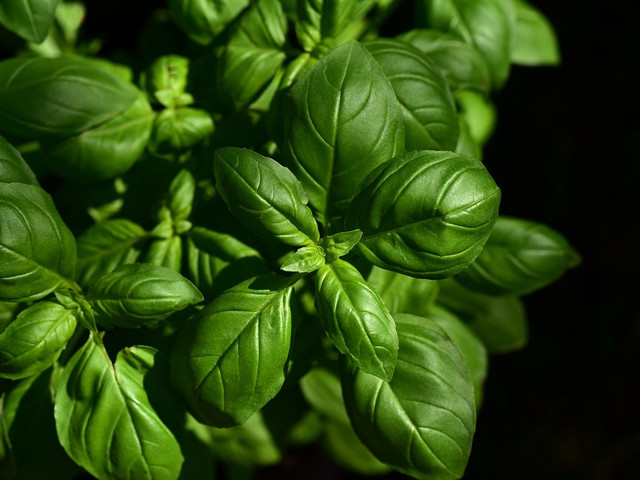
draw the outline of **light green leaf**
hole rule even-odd
[[[348,228],[360,228],[364,235],[355,250],[376,266],[412,276],[435,279],[452,276],[470,264],[482,250],[497,216],[500,199],[500,190],[482,164],[472,158],[450,152],[418,151],[394,158],[382,165],[368,176],[349,208],[345,223]]]
[[[160,112],[155,118],[149,142],[149,150],[159,154],[168,154],[193,148],[213,133],[214,129],[214,123],[209,114],[203,110],[186,107],[174,110],[166,109]]]
[[[172,362],[172,376],[194,416],[202,422],[213,426],[226,427],[243,423],[277,394],[284,381],[284,374],[290,347],[292,322],[290,300],[295,279],[272,274],[247,280],[223,292],[210,303],[182,330],[173,353]]]
[[[534,66],[535,65],[559,65],[561,58],[558,43],[553,27],[543,13],[525,0],[512,0],[515,6],[516,18],[511,47],[511,61],[515,64]]]
[[[179,55],[165,55],[156,59],[149,68],[144,78],[145,87],[165,108],[175,108],[181,106],[185,106],[193,103],[193,97],[189,94],[185,92],[187,85],[189,69],[189,59]]]
[[[179,273],[181,271],[182,263],[182,240],[180,236],[176,235],[169,238],[163,238],[154,240],[150,245],[149,248],[144,257],[144,262],[170,269]]]
[[[0,300],[21,301],[36,300],[59,288],[69,285],[75,269],[76,259],[76,246],[75,239],[60,217],[50,196],[38,186],[16,183],[0,183]]]
[[[482,55],[472,46],[453,35],[436,30],[424,29],[415,29],[398,36],[398,40],[409,43],[426,55],[437,67],[445,77],[453,91],[461,89],[472,89],[484,93],[489,93],[491,82],[490,75],[487,64]]]
[[[310,273],[315,271],[325,264],[325,257],[321,248],[316,245],[309,245],[300,248],[285,260],[281,266],[280,269],[287,272]]]
[[[114,367],[101,341],[90,337],[83,347],[75,353],[60,376],[55,396],[55,412],[56,426],[60,442],[71,458],[95,477],[108,479],[115,478],[126,480],[178,480],[183,458],[179,444],[169,429],[164,425],[151,405],[145,387],[145,377],[154,365],[155,351],[149,347],[137,347],[122,350],[118,355]]]
[[[76,275],[76,280],[83,288],[91,285],[102,275],[112,271],[117,267],[121,265],[135,262],[140,254],[141,243],[148,238],[148,233],[137,224],[126,219],[109,219],[92,226],[78,237],[78,261]]]
[[[382,68],[392,87],[402,107],[405,131],[405,147],[407,151],[428,149],[433,150],[452,150],[456,145],[459,133],[456,106],[450,88],[442,74],[428,58],[413,46],[401,41],[384,39],[367,42],[365,45]]]
[[[185,169],[181,169],[171,182],[167,193],[166,204],[171,213],[171,217],[174,222],[188,219],[191,213],[196,187],[195,179],[192,173]]]
[[[342,232],[332,235],[324,237],[320,240],[320,245],[324,251],[328,263],[329,263],[349,253],[361,239],[363,233],[359,230],[352,230],[347,232]]]
[[[0,135],[0,183],[10,183],[15,182],[39,186],[39,184],[35,176],[28,165],[24,160],[18,151]]]
[[[526,220],[500,216],[497,221],[489,239],[482,252],[470,266],[458,274],[455,279],[470,289],[482,293],[493,295],[523,295],[544,287],[562,276],[568,268],[576,266],[580,261],[580,257],[560,233],[543,224]]]
[[[438,282],[431,280],[417,278],[405,275],[373,266],[367,278],[367,282],[376,290],[392,314],[397,312],[421,315],[425,312],[433,302],[438,292]]]
[[[366,282],[356,268],[342,260],[338,259],[316,270],[316,305],[323,327],[338,350],[349,357],[357,365],[365,371],[387,381],[392,378],[396,362],[398,343],[393,319],[380,297]]]
[[[285,148],[288,166],[302,183],[317,217],[329,233],[342,230],[342,217],[361,180],[373,169],[396,154],[402,153],[404,146],[404,131],[402,111],[393,91],[380,66],[366,49],[356,42],[348,42],[320,60],[293,85]]]
[[[128,327],[138,327],[142,325],[166,319],[171,314],[203,300],[203,296],[193,284],[174,270],[156,265],[136,263],[118,266],[115,270],[100,277],[90,288],[86,295],[99,323],[109,326]]]
[[[332,461],[342,468],[360,475],[365,475],[369,476],[385,474],[389,473],[391,469],[386,465],[378,460],[368,449],[357,436],[350,423],[340,423],[328,420],[325,424],[324,434],[321,443],[323,449]]]
[[[176,24],[193,40],[204,45],[209,43],[230,23],[250,4],[250,0],[168,0],[171,15]]]
[[[59,139],[84,132],[110,119],[126,109],[136,100],[138,93],[133,85],[126,83],[94,62],[78,57],[62,56],[57,58],[34,57],[30,58],[14,58],[0,62],[0,133],[18,138],[31,140],[44,139]]]
[[[459,114],[458,118],[460,127],[460,133],[456,147],[454,151],[458,153],[472,157],[481,162],[483,157],[482,147],[476,142],[472,136],[468,125],[464,115]]]
[[[8,29],[30,42],[39,43],[43,41],[47,35],[55,17],[55,12],[60,0],[3,0],[0,4],[0,24],[2,24]]]
[[[406,314],[396,314],[396,320],[400,345],[397,368],[393,379],[388,383],[357,368],[349,362],[343,362],[342,383],[346,407],[354,429],[362,441],[377,458],[400,472],[422,480],[435,480],[456,479],[462,476],[470,453],[476,418],[472,384],[467,366],[458,349],[443,330],[432,321]]]
[[[275,238],[289,245],[302,246],[319,241],[318,227],[312,212],[306,205],[307,195],[301,184],[290,171],[273,160],[248,150],[236,148],[224,148],[216,151],[214,159],[214,171],[217,189],[233,214],[248,228],[258,235]]]
[[[497,116],[495,108],[491,100],[476,92],[468,90],[464,91],[461,90],[456,92],[455,97],[461,111],[460,115],[468,128],[468,133],[472,141],[481,148],[487,142],[495,127]]]
[[[306,401],[313,409],[324,417],[338,423],[350,424],[350,421],[345,408],[342,395],[342,389],[339,376],[331,370],[325,366],[317,366],[304,375],[299,381],[300,387]]]
[[[7,327],[0,335],[0,377],[14,379],[19,379],[38,374],[50,367],[64,348],[74,332],[76,325],[76,320],[73,313],[57,303],[45,301],[35,304],[22,311]]]

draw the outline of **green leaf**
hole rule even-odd
[[[167,193],[166,204],[171,214],[171,218],[176,222],[188,219],[191,213],[195,193],[196,185],[194,177],[192,173],[185,169],[181,169],[171,182]]]
[[[511,46],[511,62],[515,64],[532,66],[539,65],[559,65],[561,58],[557,39],[553,28],[546,17],[534,6],[523,0],[513,0],[516,14],[516,22],[514,28]]]
[[[471,290],[492,295],[521,295],[533,292],[551,283],[563,275],[567,269],[576,266],[580,261],[580,257],[560,233],[543,224],[526,220],[500,216],[497,221],[489,239],[482,252],[470,266],[458,274],[455,279]]]
[[[155,97],[160,104],[167,108],[175,108],[181,106],[185,106],[193,103],[193,97],[186,92],[189,69],[189,59],[179,55],[165,55],[156,59],[149,68],[144,78],[145,87],[149,93]]]
[[[189,149],[194,147],[204,140],[214,132],[214,123],[209,114],[203,110],[186,107],[174,110],[166,109],[160,112],[155,118],[149,142],[149,150],[159,154],[169,154]]]
[[[430,307],[438,293],[438,282],[431,280],[416,278],[408,276],[373,266],[367,278],[367,282],[376,290],[392,314],[397,312],[421,315]]]
[[[447,33],[454,34],[479,51],[485,59],[491,73],[492,85],[495,88],[502,86],[506,80],[509,73],[512,35],[511,27],[513,14],[511,2],[502,0],[421,0],[429,26]]]
[[[357,368],[349,362],[343,362],[342,383],[346,407],[354,429],[362,441],[380,461],[405,474],[422,480],[458,479],[463,474],[470,452],[476,417],[472,384],[467,366],[458,349],[440,327],[428,319],[397,313],[396,320],[400,345],[397,368],[393,379],[388,383]]]
[[[349,208],[345,223],[347,227],[362,229],[363,235],[356,251],[372,263],[380,267],[413,276],[435,279],[454,275],[471,263],[482,250],[497,216],[500,199],[500,190],[482,164],[472,158],[450,152],[418,151],[394,158],[382,165],[367,177]]]
[[[528,340],[528,328],[525,309],[521,301],[516,297],[511,296],[499,297],[485,295],[471,291],[451,279],[440,282],[441,290],[436,302],[454,313],[478,336],[486,347],[490,354],[506,353],[523,348]]]
[[[495,108],[491,100],[476,92],[467,90],[465,91],[457,91],[455,97],[461,111],[460,115],[468,129],[468,133],[472,141],[481,148],[488,140],[493,132],[496,122],[496,113]]]
[[[0,135],[0,183],[20,183],[34,185],[38,186],[39,184],[35,176],[28,165],[24,160],[18,151]]]
[[[472,46],[453,35],[436,30],[422,29],[415,29],[398,36],[398,40],[409,43],[426,55],[442,73],[453,91],[457,90],[472,89],[484,93],[489,93],[491,82],[488,66],[482,55]]]
[[[182,267],[182,240],[180,236],[176,235],[169,238],[163,238],[154,240],[150,245],[148,250],[144,258],[144,262],[167,268],[179,273]]]
[[[174,270],[150,264],[128,264],[119,266],[115,270],[100,277],[90,288],[86,296],[97,317],[98,322],[107,326],[128,327],[136,327],[166,319],[171,314],[203,300],[203,296],[193,284]]]
[[[352,230],[347,232],[343,232],[321,238],[320,245],[324,251],[328,263],[332,262],[337,259],[349,253],[361,239],[363,233],[359,230]]]
[[[290,305],[290,299],[295,279],[272,274],[247,280],[225,291],[217,297],[194,319],[187,324],[179,336],[172,358],[172,376],[195,417],[204,423],[221,428],[243,423],[277,394],[284,381],[284,374],[290,347],[292,319]]]
[[[468,124],[463,114],[459,114],[458,118],[460,127],[460,133],[456,147],[454,151],[458,153],[472,157],[479,161],[482,161],[483,154],[481,146],[473,138]]]
[[[402,107],[405,131],[405,147],[407,151],[428,149],[433,150],[453,150],[457,142],[459,132],[456,105],[448,84],[442,74],[428,58],[413,46],[401,41],[384,39],[365,43],[365,45],[382,68],[392,87]]]
[[[22,311],[7,327],[0,335],[0,377],[14,379],[25,378],[42,372],[51,366],[63,349],[73,334],[76,326],[76,320],[73,313],[57,303],[45,301],[35,304]]]
[[[168,0],[171,15],[176,24],[193,40],[204,45],[209,43],[231,22],[250,4],[250,0]]]
[[[347,356],[364,371],[387,381],[392,378],[396,362],[398,343],[393,319],[380,297],[366,282],[356,268],[342,260],[338,259],[316,270],[316,306],[325,331],[338,350]]]
[[[321,248],[316,245],[309,245],[300,248],[285,260],[281,266],[281,270],[288,272],[309,273],[313,272],[325,264],[325,257]]]
[[[78,261],[76,273],[76,280],[83,288],[91,285],[102,275],[112,271],[118,266],[135,262],[140,254],[141,243],[148,238],[148,233],[137,224],[126,219],[110,219],[94,225],[85,231],[78,239]]]
[[[95,477],[134,480],[174,480],[178,478],[183,460],[179,445],[172,433],[162,422],[152,407],[145,389],[145,377],[154,365],[155,351],[149,347],[137,347],[122,350],[118,355],[114,366],[100,341],[90,337],[83,347],[75,353],[61,374],[56,391],[55,404],[55,416],[58,435],[61,444],[72,459]]]
[[[320,60],[293,85],[285,148],[288,166],[302,183],[317,217],[329,232],[342,230],[342,217],[361,180],[373,169],[396,154],[402,153],[404,144],[404,131],[402,111],[391,86],[380,66],[366,49],[356,42],[348,42]]]
[[[210,298],[231,287],[258,274],[266,273],[268,269],[264,260],[259,252],[230,234],[218,232],[200,227],[195,227],[188,233],[187,244],[187,256],[189,277],[206,297]]]
[[[10,0],[4,1],[0,4],[0,24],[2,24],[7,28],[26,40],[35,43],[41,43],[48,34],[54,20],[56,9],[61,0]]]
[[[76,244],[73,236],[60,217],[50,196],[38,186],[15,183],[0,183],[0,300],[23,301],[36,300],[59,288],[69,285],[74,272],[76,261]]]
[[[343,402],[342,389],[339,376],[330,369],[322,365],[312,369],[301,378],[299,382],[301,390],[307,403],[317,412],[326,418],[338,423],[350,424],[350,421]]]
[[[41,150],[48,165],[52,170],[68,180],[84,184],[110,179],[123,174],[129,170],[142,154],[150,138],[153,115],[150,105],[142,92],[138,92],[137,99],[121,113],[96,127],[60,141],[47,141],[41,143]]]
[[[0,62],[0,133],[23,139],[59,139],[84,132],[110,119],[126,109],[139,97],[133,85],[126,83],[94,62],[79,57],[63,56],[56,58],[35,57],[31,58],[14,58]]]
[[[319,241],[318,227],[312,212],[306,205],[307,195],[301,184],[290,171],[273,160],[248,150],[236,148],[224,148],[216,151],[214,159],[214,171],[217,189],[231,211],[244,225],[255,233],[268,238],[272,236],[289,245],[302,246]]]

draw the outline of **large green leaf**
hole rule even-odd
[[[35,304],[22,311],[7,327],[0,335],[0,377],[15,379],[25,378],[40,373],[51,366],[73,334],[76,326],[76,319],[72,312],[57,303],[45,301]]]
[[[135,263],[119,266],[114,270],[101,276],[90,288],[85,297],[95,312],[99,323],[109,326],[134,327],[163,320],[173,313],[202,301],[203,296],[193,284],[174,270],[156,265]]]
[[[214,299],[199,315],[187,324],[179,336],[172,358],[172,377],[184,396],[194,416],[204,423],[220,427],[225,427],[243,423],[277,394],[284,381],[284,374],[290,347],[292,319],[289,302],[293,287],[291,278],[273,274],[250,279],[227,290]]]
[[[38,186],[15,183],[0,183],[0,299],[5,300],[23,301],[40,299],[56,289],[69,284],[74,272],[76,261],[76,246],[75,239],[60,217],[50,196]]]
[[[425,54],[437,66],[449,83],[452,90],[465,89],[473,89],[487,94],[492,83],[486,62],[481,54],[472,46],[453,35],[436,30],[426,29],[415,29],[401,35],[397,38],[412,45]]]
[[[436,279],[454,275],[472,262],[482,250],[497,216],[500,199],[500,190],[482,164],[475,159],[450,152],[418,151],[394,158],[382,165],[368,176],[348,209],[345,226],[362,230],[364,235],[355,250],[377,266],[412,276]]]
[[[418,315],[422,315],[430,307],[438,293],[438,281],[417,278],[405,275],[373,266],[367,278],[367,282],[377,291],[391,313],[409,313]]]
[[[18,151],[0,135],[0,183],[10,183],[14,182],[35,185],[39,185],[35,176],[28,165],[24,160]]]
[[[0,133],[22,139],[59,139],[84,132],[108,120],[123,111],[135,101],[138,95],[136,89],[96,63],[79,57],[64,56],[56,58],[35,57],[31,58],[14,58],[0,62]]]
[[[116,177],[128,171],[145,149],[150,136],[153,114],[145,96],[140,91],[136,100],[125,110],[108,121],[72,137],[59,141],[42,142],[41,146],[45,159],[52,170],[65,178],[84,184]]]
[[[493,87],[501,87],[508,77],[511,57],[512,25],[514,14],[513,7],[510,1],[500,0],[421,0],[427,20],[428,25],[433,28],[456,35],[470,45],[476,48],[484,57],[489,67]]]
[[[301,246],[311,243],[317,243],[320,237],[317,224],[312,212],[306,205],[308,198],[301,184],[289,170],[271,159],[260,155],[250,150],[235,148],[224,148],[216,151],[214,161],[214,170],[217,189],[231,211],[244,225],[255,233],[267,237],[274,237],[287,244],[295,246]]]
[[[5,0],[0,3],[0,23],[29,42],[40,43],[45,39],[54,20],[55,13],[60,0]]]
[[[178,478],[183,460],[178,442],[151,405],[145,386],[146,375],[153,368],[156,351],[148,347],[135,347],[122,350],[113,365],[101,341],[90,337],[82,348],[75,353],[60,376],[55,396],[55,412],[56,426],[60,442],[71,458],[95,477],[103,479],[146,480],[174,480]]]
[[[316,305],[323,327],[339,351],[347,356],[364,371],[388,381],[392,378],[396,362],[398,346],[394,322],[384,303],[375,290],[368,285],[356,268],[347,262],[339,259],[318,269],[316,275]]]
[[[76,281],[83,287],[87,287],[93,284],[100,276],[113,270],[118,266],[135,262],[140,253],[140,244],[148,237],[148,233],[137,224],[126,219],[109,219],[91,227],[78,237],[78,261],[76,273]]]
[[[455,278],[469,289],[483,293],[495,295],[522,295],[544,287],[563,275],[567,269],[576,266],[580,261],[580,257],[560,233],[543,224],[526,220],[501,216],[497,220],[490,237],[478,258],[466,269],[460,272]]]
[[[516,64],[525,65],[556,65],[560,63],[560,53],[556,36],[552,26],[544,15],[536,8],[525,0],[513,0],[515,6],[516,18],[511,47],[511,61]]]
[[[373,169],[393,156],[403,151],[404,141],[404,131],[402,111],[391,86],[380,66],[366,49],[356,42],[348,42],[320,60],[295,83],[291,90],[292,100],[290,107],[285,153],[288,158],[288,166],[301,181],[308,195],[317,217],[328,231],[340,231],[344,212],[361,180]]]
[[[456,106],[447,81],[433,63],[414,47],[398,40],[385,39],[368,42],[365,45],[382,68],[391,84],[402,107],[405,130],[405,146],[407,151],[416,150],[453,150],[457,142],[459,131]]]
[[[387,383],[358,369],[350,362],[343,362],[342,383],[346,407],[354,429],[362,441],[377,458],[395,469],[412,477],[425,480],[456,479],[462,477],[470,452],[476,417],[473,387],[467,366],[458,349],[441,328],[428,319],[405,314],[395,314],[400,345],[396,371],[391,382]]]
[[[240,14],[242,10],[250,4],[250,0],[168,0],[171,15],[176,24],[195,41],[202,44],[208,44],[231,22]]]

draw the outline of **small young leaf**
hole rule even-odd
[[[351,230],[353,231],[343,232],[321,238],[320,245],[324,251],[328,263],[329,263],[349,253],[352,249],[360,240],[362,236],[362,231],[358,230]]]
[[[129,264],[120,266],[111,272],[102,276],[90,287],[86,297],[95,313],[99,323],[107,326],[136,327],[165,319],[171,314],[201,301],[204,297],[193,284],[174,270],[150,264]]]
[[[349,357],[357,365],[365,371],[387,381],[392,378],[396,362],[398,346],[394,322],[384,303],[375,291],[366,282],[355,267],[342,260],[338,259],[323,266],[316,272],[316,307],[325,330],[338,350]]]
[[[160,238],[155,240],[151,243],[147,252],[144,257],[144,262],[170,269],[179,273],[182,267],[182,239],[178,235],[167,238]]]
[[[185,94],[189,70],[189,59],[179,55],[165,55],[156,59],[149,68],[145,77],[145,86],[148,92],[152,95],[166,108],[174,108],[187,105],[193,103],[193,99],[189,94]]]
[[[146,389],[145,377],[153,366],[156,352],[149,347],[139,347],[123,350],[119,353],[114,366],[101,342],[92,336],[73,356],[60,376],[56,390],[55,405],[56,426],[60,442],[70,457],[92,475],[98,478],[119,478],[127,480],[178,480],[183,459],[179,444],[151,406]]]
[[[195,41],[204,45],[209,43],[230,23],[240,14],[242,10],[250,4],[250,0],[168,0],[171,15],[176,24]]]
[[[481,147],[486,143],[493,131],[496,123],[496,112],[493,103],[487,98],[476,92],[467,90],[465,91],[457,91],[455,95],[456,101],[460,108],[460,115],[464,121],[468,128],[468,132],[474,142]]]
[[[186,107],[175,109],[166,109],[160,112],[155,118],[149,142],[149,149],[154,152],[160,154],[168,154],[189,149],[197,145],[214,132],[214,123],[209,114],[203,110]]]
[[[283,384],[285,368],[290,349],[292,317],[289,303],[293,287],[291,278],[273,274],[250,279],[223,292],[185,326],[178,338],[172,357],[172,377],[185,398],[194,416],[201,422],[218,427],[226,427],[243,423],[277,394]]]
[[[186,169],[182,169],[174,178],[171,183],[168,190],[166,203],[171,213],[171,217],[174,222],[188,219],[191,213],[195,192],[196,186],[194,177],[192,173]]]
[[[537,65],[558,65],[561,59],[557,39],[552,26],[544,15],[536,8],[525,0],[514,0],[516,15],[516,22],[513,28],[513,37],[511,47],[511,61],[515,64],[532,66]]]
[[[35,304],[22,311],[7,327],[0,335],[0,377],[14,379],[20,379],[41,373],[52,365],[74,332],[76,325],[76,319],[73,313],[62,306],[53,302],[43,301]]]
[[[542,288],[560,277],[569,268],[576,266],[580,261],[580,257],[561,234],[543,224],[511,217],[499,217],[483,250],[476,260],[467,268],[458,274],[455,279],[471,290],[492,295],[523,295]]]
[[[284,261],[280,268],[284,271],[288,272],[309,273],[315,271],[325,264],[325,257],[321,248],[316,245],[308,245],[299,249]]]
[[[76,261],[76,243],[72,233],[65,225],[57,211],[50,196],[38,186],[16,183],[0,183],[0,300],[21,301],[36,300],[45,296],[59,287],[68,285],[74,273]]]
[[[301,184],[290,171],[273,160],[246,149],[232,148],[224,148],[216,151],[214,161],[214,171],[216,179],[216,187],[231,211],[244,225],[255,233],[267,237],[274,237],[289,245],[302,246],[319,241],[318,227],[312,212],[306,205],[307,196]]]
[[[388,383],[357,368],[350,362],[344,360],[341,376],[346,408],[355,431],[363,442],[380,461],[403,473],[422,480],[452,480],[462,477],[470,452],[476,417],[472,383],[467,366],[458,349],[440,327],[428,319],[397,313],[396,320],[400,345],[397,368],[393,379]]]
[[[483,165],[472,158],[449,152],[424,151],[409,153],[386,162],[368,176],[350,206],[345,221],[346,227],[362,229],[363,235],[356,251],[377,266],[412,276],[435,279],[452,276],[470,264],[482,250],[497,216],[500,199],[500,190]]]
[[[47,36],[54,20],[56,9],[61,0],[26,0],[16,1],[11,0],[0,3],[0,23],[13,32],[30,42],[37,43],[41,43]]]

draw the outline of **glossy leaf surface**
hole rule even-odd
[[[466,269],[456,276],[457,280],[471,290],[493,295],[522,295],[540,289],[562,276],[568,268],[576,266],[580,261],[580,257],[561,234],[547,226],[536,222],[510,217],[499,217],[488,241],[478,258]]]
[[[166,109],[160,112],[155,118],[149,142],[149,149],[160,154],[167,154],[182,151],[193,147],[201,142],[214,131],[214,124],[209,114],[203,110],[185,107],[174,110],[170,109]]]
[[[317,217],[329,232],[341,230],[342,216],[358,185],[368,172],[393,156],[404,151],[404,131],[402,111],[393,91],[380,66],[366,49],[356,42],[348,42],[320,60],[295,83],[291,90],[292,100],[285,150],[289,167],[302,183],[309,196],[310,203]]]
[[[202,44],[208,44],[235,18],[239,15],[242,10],[249,5],[250,0],[168,0],[171,15],[176,24],[195,41]]]
[[[73,275],[76,261],[76,245],[74,237],[62,220],[56,209],[50,196],[38,186],[15,183],[0,183],[0,299],[18,301],[36,300],[45,296],[57,288],[68,284]]]
[[[19,1],[10,0],[4,1],[0,4],[0,23],[23,38],[30,42],[41,43],[46,37],[53,22],[56,9],[61,0],[23,0]]]
[[[533,66],[534,65],[556,65],[560,63],[560,53],[556,36],[552,26],[542,12],[525,0],[514,0],[516,15],[516,22],[514,28],[511,50],[511,61],[516,64]]]
[[[163,320],[173,313],[202,301],[203,296],[193,284],[174,270],[156,265],[135,263],[120,266],[111,272],[103,275],[90,287],[86,297],[102,324],[123,327],[137,327],[144,324]]]
[[[349,208],[346,219],[346,227],[362,229],[364,235],[355,250],[376,266],[413,276],[436,279],[454,275],[473,261],[482,250],[497,216],[500,199],[500,190],[482,164],[472,158],[449,152],[422,151],[410,153],[393,159],[382,165],[368,176]]]
[[[216,179],[216,187],[231,211],[244,225],[255,233],[268,238],[273,237],[289,245],[300,246],[320,241],[317,224],[312,212],[306,205],[308,197],[301,184],[290,171],[273,160],[246,149],[224,148],[216,151],[214,162],[214,171]]]
[[[402,107],[405,130],[405,147],[407,151],[428,149],[433,150],[453,150],[458,140],[458,122],[455,102],[446,80],[433,63],[414,47],[398,40],[381,39],[365,43],[366,47],[381,66],[393,89]]]
[[[366,282],[356,268],[342,260],[338,259],[318,269],[316,275],[316,305],[323,327],[338,350],[347,356],[364,371],[388,381],[392,378],[396,362],[398,346],[394,321],[380,297]]]
[[[440,327],[428,319],[404,314],[395,315],[400,343],[398,362],[393,380],[387,383],[358,369],[351,363],[343,362],[342,383],[346,407],[353,426],[359,437],[377,458],[395,469],[412,477],[425,480],[456,479],[462,477],[470,452],[476,417],[472,384],[466,364],[458,349]]]
[[[22,311],[7,327],[0,335],[0,377],[15,379],[25,378],[42,372],[51,366],[73,334],[76,326],[76,320],[72,312],[57,303],[45,301],[35,304]]]
[[[300,248],[285,260],[280,269],[287,272],[310,273],[321,267],[325,262],[325,257],[320,247],[313,245],[310,245]]]
[[[28,165],[24,160],[17,149],[14,148],[7,140],[0,136],[0,183],[11,183],[13,182],[34,185],[39,185],[35,176]]]
[[[272,274],[247,280],[223,292],[210,303],[182,330],[173,353],[172,362],[172,377],[185,398],[194,416],[201,422],[218,427],[226,427],[243,423],[277,394],[284,381],[284,373],[290,346],[292,317],[289,303],[292,290],[290,278]]]
[[[119,353],[114,366],[100,342],[91,337],[72,357],[59,379],[55,401],[55,414],[58,436],[63,447],[73,460],[97,478],[115,478],[127,480],[174,480],[178,478],[183,460],[179,444],[151,406],[145,386],[146,375],[154,365],[155,351],[149,347],[134,347],[123,350]]]

